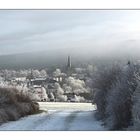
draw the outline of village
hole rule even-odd
[[[55,71],[51,72],[48,74],[46,69],[39,70],[35,69],[23,70],[0,70],[0,86],[6,86],[11,87],[9,86],[16,88],[22,92],[30,93],[34,96],[33,100],[48,102],[91,102],[92,96],[93,96],[91,75],[96,71],[96,68],[89,64],[87,68],[73,68],[71,62],[71,58],[72,57],[68,56],[67,61],[66,68],[65,72],[61,72],[61,69],[57,68]]]

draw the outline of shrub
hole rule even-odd
[[[76,101],[79,102],[85,102],[85,98],[77,95],[75,95]]]
[[[14,121],[20,118],[21,117],[28,115],[33,114],[39,111],[39,107],[38,103],[32,101],[29,95],[28,97],[28,94],[24,94],[22,91],[22,93],[17,90],[18,89],[12,88],[6,88],[2,87],[4,88],[0,88],[0,123],[3,123],[9,121]]]

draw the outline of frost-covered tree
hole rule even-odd
[[[40,100],[39,96],[37,95],[39,94],[35,94],[37,93],[33,90],[35,89],[30,89],[25,85],[18,85],[14,86],[11,86],[9,87],[14,88],[18,90],[20,94],[23,94],[30,97],[31,100],[36,101]],[[10,86],[4,86],[5,88]]]
[[[86,93],[89,91],[87,89],[84,81],[79,79],[75,79],[74,77],[68,77],[68,79],[66,81],[67,87],[65,84],[65,91],[66,93],[71,92],[77,94],[82,93]]]
[[[45,100],[48,100],[48,96],[45,88],[44,87],[40,87],[42,88],[42,95]]]
[[[107,116],[106,123],[109,128],[112,129],[118,130],[129,126],[132,118],[132,113],[131,111],[133,103],[132,98],[134,92],[137,86],[137,82],[135,76],[136,71],[137,73],[136,67],[133,65],[131,65],[124,68],[120,76],[117,80],[117,82],[113,84],[108,94],[107,101],[106,112]]]
[[[63,84],[63,88],[65,93],[72,93],[73,91],[72,92],[72,87],[66,84]]]
[[[133,100],[132,114],[132,126],[131,126],[127,129],[130,130],[140,131],[140,83],[138,83],[138,85],[133,95],[132,102]]]
[[[40,73],[39,70],[32,70],[33,77],[37,78],[40,77]]]
[[[61,70],[60,69],[56,69],[53,73],[53,77],[54,75],[56,77],[61,75]]]
[[[52,92],[48,94],[48,97],[53,100],[55,99],[54,94]]]
[[[66,94],[70,94],[68,93],[72,94],[71,93],[76,95],[75,101],[80,102],[85,101],[85,99],[88,99],[89,101],[90,95],[89,96],[90,92],[91,92],[89,87],[87,87],[84,81],[79,79],[75,79],[74,77],[68,77],[66,80],[65,84],[63,84],[63,89]],[[76,100],[77,99],[79,100]]]
[[[43,77],[47,77],[47,73],[43,68],[40,72],[40,76]]]
[[[67,101],[67,96],[63,95],[64,93],[64,91],[58,83],[55,83],[55,89],[56,91],[55,96],[58,102],[59,101]]]
[[[54,84],[56,91],[56,93],[59,94],[64,94],[64,92],[59,83],[55,83],[55,86]]]
[[[116,65],[109,68],[105,68],[98,72],[96,76],[94,76],[93,83],[93,88],[95,92],[94,95],[95,93],[93,104],[94,102],[97,106],[97,110],[96,117],[99,119],[105,119],[106,115],[106,110],[108,94],[109,90],[113,87],[112,86],[116,81],[120,73],[120,71],[121,71],[119,66],[117,65]]]
[[[129,127],[128,130],[132,130],[139,131],[140,129],[140,73],[136,73],[135,75],[137,80],[137,87],[133,94],[132,99],[133,104],[132,107],[132,123]]]
[[[28,70],[20,70],[19,72],[19,76],[22,77],[27,77],[28,73]]]

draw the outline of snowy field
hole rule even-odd
[[[40,109],[45,110],[50,110],[48,111],[53,110],[51,111],[56,110],[70,110],[68,111],[72,110],[73,111],[74,110],[79,111],[94,110],[96,109],[96,106],[91,104],[92,103],[73,103],[69,102],[71,103],[67,103],[63,102],[65,103],[55,102],[46,102],[48,103],[44,102],[38,102],[40,106]]]
[[[42,110],[48,110],[48,112],[44,112],[40,114],[35,115],[31,115],[20,119],[20,120],[13,122],[9,122],[4,124],[0,126],[0,130],[35,130],[62,131],[71,131],[75,130],[75,131],[79,130],[88,131],[106,130],[102,125],[101,127],[101,122],[95,120],[94,115],[96,107],[94,106],[90,103],[53,103],[39,102],[40,108]]]

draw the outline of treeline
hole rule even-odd
[[[93,104],[94,102],[97,106],[97,110],[96,115],[95,115],[97,119],[102,121],[104,125],[110,129],[111,130],[140,130],[140,80],[139,75],[140,77],[140,66],[137,64],[130,64],[130,61],[126,66],[114,65],[109,68],[103,68],[94,76],[93,81],[93,87],[95,92],[94,95],[94,99]]]

